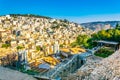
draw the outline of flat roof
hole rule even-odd
[[[50,69],[50,65],[48,64],[43,63],[45,64],[41,64],[40,63],[39,68],[46,69]]]
[[[119,44],[119,42],[109,41],[107,41],[101,40],[96,42],[100,43],[111,44],[115,45]]]

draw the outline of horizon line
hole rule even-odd
[[[71,22],[82,24],[83,23],[97,22],[101,22],[112,21],[120,21],[120,14],[103,14],[93,15],[79,16],[54,16],[50,15],[52,16],[48,15],[44,15],[31,13],[10,13],[8,14],[0,14],[0,16],[3,16],[13,14],[19,14],[26,15],[24,14],[28,15],[26,14],[30,15],[29,14],[40,16],[48,17],[56,19],[62,19],[62,20],[66,19]]]

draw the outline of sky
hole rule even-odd
[[[81,23],[96,21],[105,21],[120,20],[120,0],[0,0],[0,15],[13,14],[35,14],[39,15],[48,16],[54,18],[63,19],[67,19],[74,22]]]

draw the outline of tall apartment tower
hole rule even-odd
[[[59,45],[58,41],[55,41],[55,43],[53,47],[53,52],[55,53],[59,53]]]
[[[21,51],[19,51],[18,54],[18,63],[19,67],[21,65],[27,65],[27,51],[25,50]]]

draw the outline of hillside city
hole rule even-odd
[[[103,23],[95,22],[97,23],[86,23],[80,24],[68,21],[69,20],[55,19],[53,18],[36,15],[28,14],[23,15],[17,14],[9,14],[11,15],[0,16],[0,80],[9,80],[10,77],[15,77],[11,80],[119,80],[120,78],[119,66],[120,60],[119,62],[120,56],[118,56],[120,52],[119,50],[120,44],[119,46],[120,38],[120,29],[119,20],[117,23],[116,21]]]
[[[51,67],[54,66],[60,62],[53,57],[49,55],[51,55],[57,53],[58,53],[61,51],[66,52],[70,52],[68,51],[69,49],[71,50],[71,54],[73,54],[84,51],[82,48],[74,48],[69,45],[76,40],[76,37],[80,34],[88,34],[88,35],[93,33],[93,31],[85,28],[81,27],[81,25],[65,20],[60,20],[48,18],[40,18],[25,16],[17,16],[11,15],[13,16],[8,15],[4,16],[1,16],[0,19],[0,65],[5,66],[9,66],[13,68],[16,67],[21,69],[20,67],[21,65],[25,65],[24,67],[26,70],[32,68],[36,68],[34,69],[40,72],[37,68],[38,68],[39,65],[44,63],[44,62],[40,60],[43,60],[51,65]],[[76,50],[74,49],[78,49],[78,51]]]

